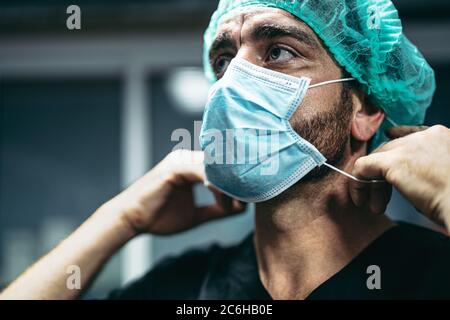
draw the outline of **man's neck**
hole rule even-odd
[[[304,299],[315,289],[345,266],[369,244],[394,224],[384,216],[377,216],[364,209],[358,208],[353,205],[348,192],[347,178],[331,173],[319,181],[297,184],[279,197],[257,205],[255,219],[255,245],[257,254],[260,277],[265,287],[274,299]]]

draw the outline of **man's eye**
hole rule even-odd
[[[227,68],[231,61],[231,57],[227,56],[221,56],[216,59],[214,63],[214,70],[216,74],[218,77],[224,74]]]
[[[289,50],[278,47],[274,47],[269,51],[269,55],[268,57],[270,61],[283,62],[285,62],[293,58],[294,58],[294,56]]]

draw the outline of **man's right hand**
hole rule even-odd
[[[120,194],[105,204],[108,209],[121,212],[119,216],[127,223],[135,234],[146,232],[154,234],[170,234],[180,232],[207,221],[239,213],[245,211],[245,204],[229,197],[211,187],[217,203],[208,206],[196,207],[193,195],[193,185],[205,182],[205,176],[203,162],[203,152],[197,151],[178,150],[172,152],[155,167]]]
[[[188,229],[206,221],[241,212],[246,208],[244,204],[230,198],[211,188],[216,198],[216,204],[202,207],[196,207],[193,195],[193,185],[205,181],[202,152],[176,151],[170,154],[154,168],[123,192],[103,205],[85,222],[74,232],[49,253],[38,261],[11,284],[0,295],[0,299],[74,299],[79,297],[108,259],[128,241],[139,233],[147,232],[155,234],[170,234]],[[67,287],[67,268],[77,266],[81,271],[80,290],[73,290]]]

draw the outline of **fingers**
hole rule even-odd
[[[380,183],[378,184],[372,184],[370,187],[370,194],[368,203],[370,211],[374,214],[382,214],[384,213],[391,198],[392,192],[392,186],[387,183]]]
[[[232,215],[244,212],[246,208],[246,203],[230,197],[211,185],[207,188],[213,193],[216,203],[212,205],[196,208],[196,215],[198,220],[197,223],[202,223],[211,220],[223,218]]]
[[[349,190],[350,196],[355,205],[359,207],[367,206],[372,213],[376,214],[380,214],[384,213],[391,197],[392,191],[392,187],[387,183],[374,183],[368,184],[355,181],[349,181]],[[386,164],[386,153],[380,152],[363,157],[357,160],[354,167],[353,174],[356,177],[368,180],[381,179],[385,179],[386,173],[388,168]]]
[[[231,200],[227,208],[217,203],[213,205],[205,206],[197,208],[195,213],[197,218],[197,224],[212,220],[217,219],[223,218],[228,216],[244,212],[246,207],[246,204],[240,201],[230,198]]]
[[[172,151],[168,156],[167,162],[170,170],[174,173],[176,177],[181,178],[176,180],[183,180],[179,183],[190,183],[192,184],[207,181],[204,169],[204,153],[201,151],[180,150]],[[202,223],[209,220],[216,219],[235,214],[245,211],[246,205],[242,202],[231,198],[210,185],[208,188],[212,191],[217,204],[195,208],[195,218],[197,224]]]
[[[384,213],[391,198],[392,192],[392,186],[387,183],[381,183],[369,184],[357,182],[358,181],[350,181],[349,190],[350,196],[355,206],[360,207],[367,206],[370,211],[374,214],[382,214]]]
[[[226,211],[233,212],[237,211],[238,212],[245,210],[246,206],[247,205],[243,202],[232,198],[214,187],[214,186],[210,185],[208,188],[211,190],[215,198],[217,204],[222,207]]]
[[[392,127],[386,130],[385,132],[387,136],[391,139],[401,138],[410,134],[418,132],[423,131],[429,128],[428,126],[400,126],[396,127]]]
[[[413,134],[427,130],[430,127],[424,126],[399,126],[397,127],[391,127],[385,131],[386,135],[392,140],[384,144],[378,148],[373,151],[372,150],[372,154],[391,150],[400,147],[404,144],[408,143],[408,141]]]
[[[389,167],[389,163],[388,154],[385,152],[379,152],[377,153],[373,153],[363,157],[359,158],[355,163],[352,174],[356,177],[361,179],[368,180],[385,179],[387,171]]]
[[[184,171],[176,173],[179,174],[183,179],[183,180],[191,184],[200,183],[206,180],[206,177],[203,166],[191,166],[193,167],[183,169],[183,170]]]
[[[369,190],[367,184],[362,183],[354,180],[349,180],[349,192],[352,200],[354,204],[358,207],[360,207],[367,203],[369,198]]]
[[[193,151],[180,149],[170,153],[167,157],[167,162],[170,170],[176,174],[181,176],[183,179],[189,183],[195,183],[204,182],[206,179],[203,162],[204,158],[204,153],[201,151]]]

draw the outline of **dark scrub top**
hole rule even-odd
[[[448,237],[424,228],[403,223],[399,223],[381,235],[359,254],[346,266],[312,292],[307,299],[315,300],[320,299],[422,299],[441,298],[450,299],[450,242]],[[121,289],[113,291],[108,298],[116,299],[272,299],[261,283],[258,273],[256,256],[251,234],[237,246],[225,248],[215,245],[207,249],[189,251],[179,257],[166,258],[142,278]],[[369,265],[378,265],[381,273],[380,281],[381,289],[368,290],[367,279],[372,275],[366,272]]]

